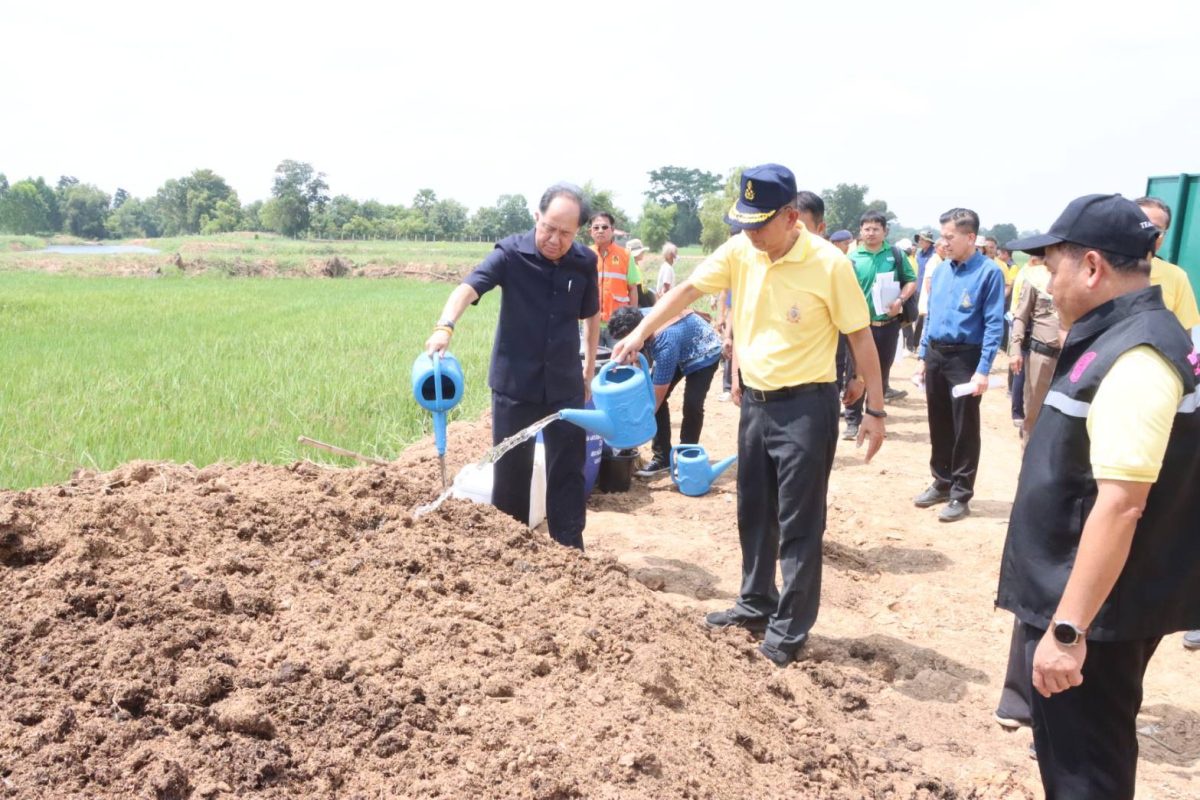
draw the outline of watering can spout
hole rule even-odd
[[[737,460],[737,456],[733,455],[719,461],[711,466],[711,479],[715,482],[719,476]]]
[[[593,433],[597,434],[606,439],[612,439],[616,434],[612,419],[604,411],[587,409],[564,409],[558,413],[560,418]]]

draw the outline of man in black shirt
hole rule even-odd
[[[451,294],[426,346],[429,353],[446,351],[456,323],[466,308],[495,286],[503,288],[489,376],[494,444],[547,416],[566,408],[582,408],[593,373],[600,330],[597,255],[573,240],[579,228],[590,216],[580,189],[570,184],[555,184],[541,196],[534,230],[498,241],[494,250]],[[584,468],[584,430],[559,420],[544,430],[547,464],[547,517],[550,534],[558,543],[582,549],[585,520]],[[527,524],[534,449],[532,439],[509,452],[493,474],[492,502],[496,507]],[[586,343],[583,369],[579,362],[581,319]]]

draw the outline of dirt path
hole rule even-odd
[[[889,408],[889,438],[875,462],[867,466],[851,442],[840,442],[832,479],[821,614],[809,650],[811,659],[832,664],[831,681],[857,684],[868,712],[847,718],[847,732],[875,742],[890,736],[911,752],[911,758],[930,772],[970,783],[988,783],[1007,773],[1040,796],[1035,764],[1026,753],[1032,738],[1027,730],[1007,734],[991,720],[1004,672],[1011,616],[993,608],[997,571],[1019,467],[1020,449],[1003,389],[992,389],[983,401],[984,448],[972,518],[958,524],[939,524],[936,509],[918,510],[910,500],[928,484],[928,442],[924,400],[919,391]],[[737,592],[740,564],[736,527],[735,478],[730,469],[707,497],[691,498],[678,494],[668,478],[639,482],[628,495],[596,495],[591,501],[585,539],[590,552],[615,556],[664,601],[695,616],[728,606]],[[1143,715],[1138,789],[1140,798],[1195,798],[1200,787],[1200,656],[1183,651],[1178,635],[1165,639],[1149,671]],[[715,459],[736,451],[737,407],[717,401],[718,384],[708,402],[702,442]],[[906,359],[893,370],[893,386],[914,389],[908,379],[914,362]],[[672,417],[679,424],[678,399]]]

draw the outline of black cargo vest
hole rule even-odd
[[[997,605],[1013,612],[1022,622],[1041,629],[1048,629],[1072,568],[1083,527],[1096,499],[1097,485],[1091,470],[1087,414],[1099,385],[1118,358],[1130,349],[1147,344],[1160,353],[1179,372],[1185,394],[1175,418],[1159,478],[1150,491],[1125,567],[1092,624],[1088,639],[1118,641],[1149,638],[1200,627],[1200,415],[1197,411],[1197,369],[1191,341],[1173,313],[1164,308],[1160,287],[1151,287],[1118,297],[1088,313],[1072,327],[1024,456],[1001,566]]]

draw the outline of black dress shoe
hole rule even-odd
[[[908,393],[906,390],[900,390],[889,387],[885,391],[884,396],[886,401],[894,401],[902,399],[906,397]]]
[[[764,633],[768,625],[768,620],[764,618],[750,618],[737,614],[735,608],[707,613],[703,621],[706,627],[716,630],[734,627],[739,627],[755,633]]]
[[[758,645],[759,652],[776,666],[780,668],[786,667],[796,659],[799,651],[788,653],[764,642]]]
[[[958,500],[951,500],[946,507],[939,512],[938,519],[943,522],[951,522],[963,519],[970,515],[969,505],[966,502]]]
[[[948,491],[938,490],[935,486],[931,486],[912,500],[917,508],[927,508],[950,500],[950,496]]]

